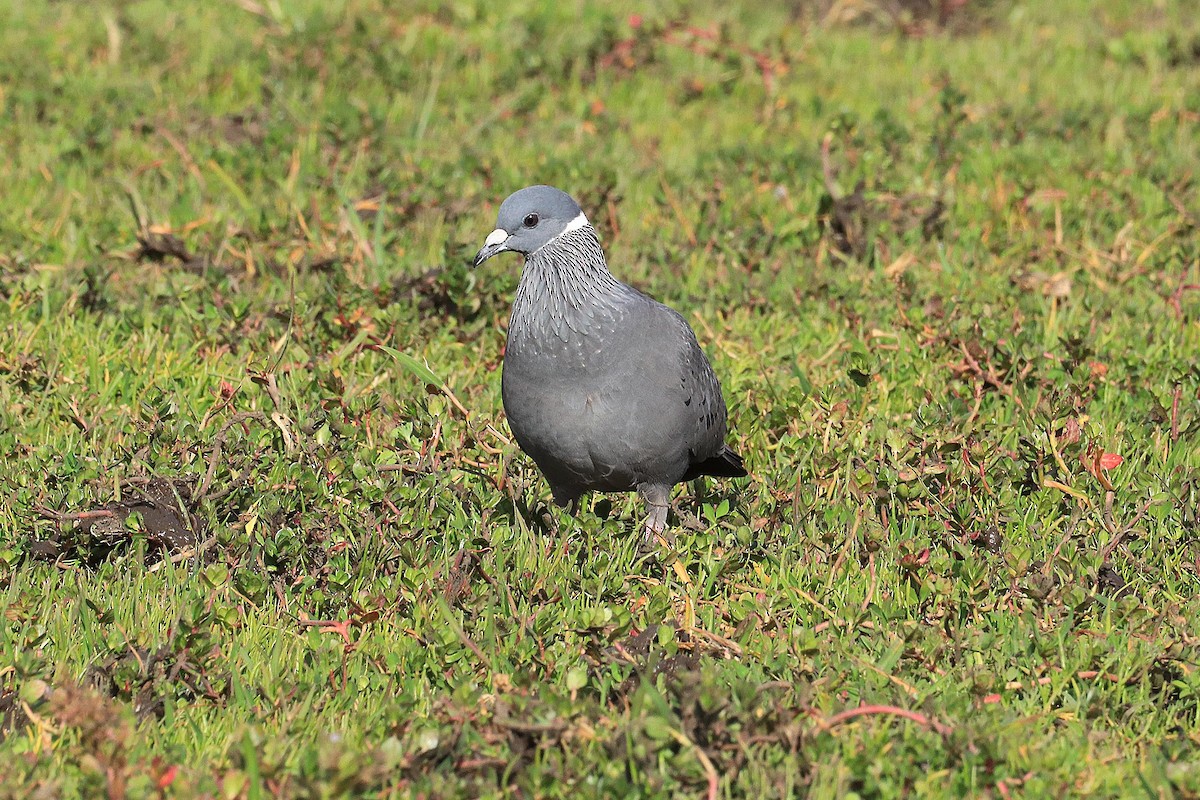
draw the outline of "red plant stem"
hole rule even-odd
[[[951,734],[951,728],[935,720],[914,711],[894,706],[884,705],[864,705],[856,708],[847,710],[834,715],[824,722],[824,727],[828,729],[860,716],[873,715],[884,715],[897,716],[925,726],[943,736]]]

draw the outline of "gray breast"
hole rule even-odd
[[[677,313],[614,280],[597,295],[575,299],[568,291],[555,296],[555,278],[527,273],[521,283],[535,279],[534,291],[519,291],[513,312],[503,374],[504,406],[513,434],[546,475],[557,499],[573,499],[586,490],[631,490],[644,483],[672,485],[683,477],[690,462],[711,457],[722,447],[725,430],[725,409],[717,381],[689,326]]]

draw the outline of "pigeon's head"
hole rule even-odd
[[[568,194],[551,186],[536,185],[519,190],[508,197],[500,206],[496,227],[486,238],[474,261],[475,267],[500,252],[512,251],[530,255],[565,233],[584,227],[588,222],[580,207]]]

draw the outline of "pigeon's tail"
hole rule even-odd
[[[720,453],[703,461],[692,463],[681,480],[685,482],[704,475],[719,477],[744,477],[748,474],[744,466],[743,458],[727,446],[724,446]]]

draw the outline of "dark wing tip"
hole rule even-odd
[[[683,477],[680,481],[689,481],[701,476],[728,477],[732,478],[745,477],[749,474],[744,466],[744,459],[726,445],[719,454],[703,461],[692,463]]]

